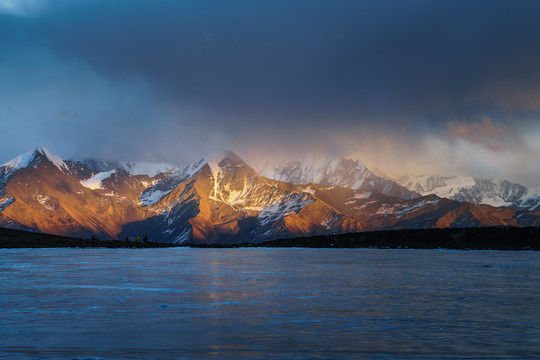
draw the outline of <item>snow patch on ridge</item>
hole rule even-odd
[[[261,225],[266,225],[272,222],[277,220],[283,216],[289,215],[293,213],[297,213],[303,208],[315,200],[311,197],[307,197],[303,194],[299,194],[295,194],[285,201],[280,200],[269,206],[264,207],[257,217]]]
[[[33,197],[44,207],[48,210],[54,211],[55,210],[58,208],[57,204],[56,204],[51,200],[53,200],[50,196],[38,194]]]
[[[357,194],[350,198],[348,200],[345,204],[346,205],[348,205],[356,203],[357,200],[361,200],[370,198],[372,194],[372,192],[370,191],[359,194]]]
[[[350,199],[368,199],[370,196],[371,198],[372,192],[370,191],[355,195]]]
[[[97,173],[88,179],[83,181],[81,181],[81,186],[82,185],[93,190],[98,189],[103,189],[102,185],[102,181],[104,180],[114,173],[117,170],[112,170],[110,171]]]
[[[434,205],[439,203],[441,199],[437,199],[433,200],[423,200],[417,203],[404,208],[394,213],[398,215],[397,218],[400,218],[405,215],[420,209],[427,205]]]
[[[151,189],[153,190],[143,192],[140,197],[139,200],[142,206],[147,206],[153,204],[154,204],[163,196],[171,192],[172,190],[167,191],[163,191],[155,189]]]
[[[310,186],[308,186],[304,188],[300,188],[301,191],[307,193],[312,194],[310,195],[315,195],[315,190]]]

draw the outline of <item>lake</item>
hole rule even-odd
[[[163,249],[0,249],[0,359],[202,359],[213,358],[236,359],[312,359],[337,358],[386,359],[483,358],[526,359],[540,357],[540,252],[337,249],[268,249],[262,248],[214,249],[167,248]]]

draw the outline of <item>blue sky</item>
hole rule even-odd
[[[540,66],[540,24],[537,20],[540,3],[532,1],[216,1],[0,0],[0,117],[4,134],[0,147],[0,162],[40,144],[65,157],[97,157],[182,163],[222,148],[231,148],[249,158],[275,154],[313,152],[353,156],[387,174],[443,172],[502,177],[540,186],[540,164],[535,160],[540,146]]]

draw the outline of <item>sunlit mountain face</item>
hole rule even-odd
[[[271,177],[264,177],[231,151],[215,153],[187,166],[174,166],[163,164],[109,163],[122,166],[111,168],[96,160],[64,160],[42,146],[17,157],[0,167],[0,226],[63,235],[112,239],[147,235],[153,241],[178,244],[187,242],[216,243],[258,242],[282,238],[388,229],[538,225],[540,217],[534,205],[527,207],[531,200],[527,189],[502,182],[474,180],[474,185],[464,181],[463,188],[473,192],[486,188],[491,196],[499,190],[499,197],[516,200],[508,206],[498,207],[467,201],[440,197],[419,186],[414,191],[373,174],[362,162],[343,159],[330,159],[311,163],[305,159],[272,166],[265,170]],[[442,182],[427,181],[435,191]]]
[[[257,242],[274,238],[368,230],[434,227],[536,224],[536,211],[540,210],[540,21],[540,1],[512,1],[348,1],[167,1],[92,1],[0,0],[0,164],[0,221],[3,226],[77,236],[95,236],[106,239],[132,237],[143,233],[162,242]],[[220,150],[233,147],[235,153]]]

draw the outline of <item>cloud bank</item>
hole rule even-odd
[[[540,99],[540,24],[537,19],[540,3],[528,1],[501,2],[469,1],[294,1],[158,1],[96,0],[18,1],[0,0],[0,118],[8,136],[0,145],[0,152],[6,159],[37,144],[48,146],[64,157],[91,156],[176,162],[188,162],[207,152],[229,147],[249,155],[309,152],[354,156],[385,173],[455,172],[504,177],[529,183],[540,177],[533,155],[538,146]]]

